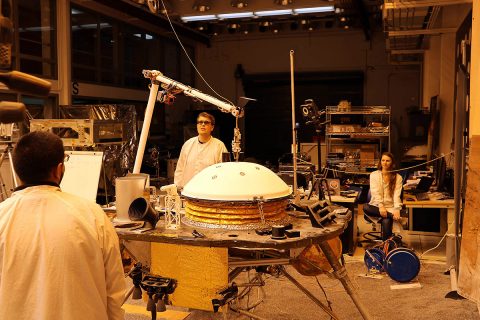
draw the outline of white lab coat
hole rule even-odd
[[[13,193],[11,197],[0,204],[0,320],[33,319],[49,320],[53,319],[72,320],[83,320],[124,319],[124,311],[120,308],[125,294],[125,283],[117,235],[111,223],[101,208],[91,201],[63,192],[56,186],[41,185],[30,187]]]
[[[402,202],[400,197],[402,189],[402,177],[398,174],[396,174],[396,179],[394,191],[393,195],[390,195],[388,190],[390,185],[383,182],[382,172],[379,170],[370,173],[370,186],[371,198],[369,204],[378,207],[382,203],[388,212],[393,213],[394,209],[400,210],[402,206]]]
[[[186,141],[182,147],[175,172],[174,177],[174,183],[180,190],[198,173],[205,168],[216,163],[222,162],[222,152],[228,152],[223,142],[220,140],[213,137],[206,143],[200,143],[197,136]]]

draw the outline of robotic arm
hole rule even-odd
[[[195,98],[199,100],[208,102],[218,107],[221,111],[229,113],[236,117],[236,127],[234,133],[234,139],[232,143],[233,152],[236,160],[238,160],[240,151],[240,131],[238,127],[238,118],[243,116],[243,109],[230,103],[225,102],[209,95],[205,94],[198,90],[169,78],[164,76],[161,72],[154,70],[143,70],[144,77],[151,80],[150,92],[141,133],[133,171],[133,173],[140,173],[141,164],[143,160],[143,156],[147,139],[154,107],[160,84],[166,91],[166,96],[162,101],[173,101],[173,95],[182,92],[187,96]]]
[[[165,84],[169,90],[174,90],[179,92],[183,92],[186,96],[190,96],[199,100],[208,102],[218,107],[221,111],[229,113],[236,117],[239,117],[241,113],[240,108],[232,104],[227,103],[191,87],[164,76],[161,72],[154,70],[143,70],[143,74],[145,78],[150,78],[153,82]]]

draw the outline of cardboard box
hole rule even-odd
[[[372,166],[376,165],[376,146],[374,145],[363,145],[365,146],[361,146],[360,153],[360,160],[361,166]]]

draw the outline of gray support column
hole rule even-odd
[[[58,85],[59,105],[72,105],[71,66],[71,32],[70,9],[70,0],[57,0],[57,5],[56,9],[57,17],[57,43],[58,65]]]

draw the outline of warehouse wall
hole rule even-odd
[[[440,119],[439,123],[440,127],[439,145],[438,152],[446,154],[450,152],[453,134],[454,114],[454,98],[455,76],[455,33],[449,33],[436,36],[431,36],[425,53],[423,79],[423,91],[422,102],[424,106],[428,106],[430,102],[430,98],[435,95],[439,96]],[[434,28],[458,28],[468,14],[471,8],[471,4],[455,5],[443,7],[437,24]]]
[[[406,137],[408,130],[406,108],[419,105],[420,72],[418,66],[396,66],[388,64],[383,33],[378,32],[373,36],[371,41],[366,41],[363,32],[359,31],[340,31],[331,32],[276,34],[265,35],[259,34],[218,36],[214,39],[210,48],[202,46],[197,47],[197,61],[199,68],[217,91],[234,102],[243,94],[239,81],[235,79],[234,74],[237,65],[241,64],[247,74],[290,72],[289,51],[295,50],[295,72],[350,71],[363,71],[365,76],[364,93],[364,104],[369,105],[391,105],[393,126],[392,131],[392,142],[401,137]],[[197,87],[206,92],[210,92],[203,83],[197,82]],[[290,95],[289,91],[284,95]]]

